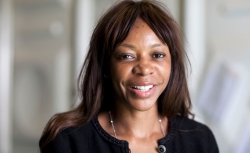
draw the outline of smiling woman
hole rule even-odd
[[[114,89],[114,95],[115,105],[122,105],[117,107],[117,109],[124,109],[124,111],[132,110],[150,111],[150,109],[157,108],[157,100],[166,87],[168,83],[169,78],[171,69],[171,56],[167,44],[163,43],[156,35],[146,23],[139,17],[135,22],[128,35],[124,41],[119,44],[111,54],[110,65],[110,76]]]
[[[89,51],[79,76],[79,90],[81,97],[81,102],[79,106],[71,111],[55,115],[48,123],[41,138],[39,143],[41,152],[48,153],[52,152],[63,153],[68,152],[72,153],[81,152],[90,153],[97,152],[104,153],[111,152],[118,153],[137,152],[151,153],[155,152],[198,153],[207,152],[215,153],[219,152],[216,142],[212,133],[208,127],[193,120],[188,118],[189,115],[194,115],[190,112],[191,102],[187,85],[184,60],[185,60],[185,54],[178,26],[171,16],[162,5],[155,1],[146,0],[138,1],[127,0],[119,2],[110,8],[103,16],[98,23],[91,38]]]

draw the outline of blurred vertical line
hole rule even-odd
[[[13,43],[12,35],[13,29],[13,8],[12,1],[10,0],[0,0],[0,152],[3,153],[11,153],[12,151],[12,127],[11,104],[12,79],[13,67],[13,47],[12,49]]]
[[[190,90],[191,97],[195,104],[195,102],[198,90],[202,75],[204,71],[204,67],[206,59],[206,23],[205,25],[206,19],[206,6],[205,8],[206,1],[204,0],[182,0],[181,4],[182,10],[182,17],[181,23],[183,27],[184,31],[187,41],[183,42],[185,43],[185,49],[190,60],[191,66],[192,68],[190,72],[190,77],[188,77],[188,82]]]
[[[74,77],[76,78],[78,75],[80,71],[85,58],[88,51],[90,38],[91,38],[91,34],[92,34],[95,21],[95,12],[96,10],[95,5],[95,1],[97,0],[76,0],[76,4],[75,2],[76,8],[74,9],[76,9],[75,34],[75,70]],[[78,103],[77,101],[75,105],[77,105],[79,104],[79,100]]]
[[[76,101],[76,90],[75,85],[77,81],[76,82],[75,70],[76,52],[76,36],[77,32],[76,29],[77,11],[77,0],[72,0],[71,8],[70,13],[71,18],[70,27],[70,39],[71,59],[70,68],[71,66],[70,73],[71,73],[70,78],[70,103],[71,101],[70,105],[72,108],[72,102]]]
[[[76,39],[75,37],[76,43],[75,41],[76,49],[76,75],[77,77],[80,70],[88,50],[89,44],[89,43],[93,29],[95,18],[95,0],[76,0],[76,24],[75,29],[76,27],[75,35]]]
[[[184,3],[185,0],[180,0],[179,3],[179,17],[178,15],[179,19],[179,22],[181,27],[183,28],[185,26],[184,23],[184,14],[185,10]]]

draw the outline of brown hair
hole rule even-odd
[[[110,79],[106,79],[103,77],[109,73],[109,61],[110,55],[114,48],[126,38],[136,19],[140,17],[142,19],[147,23],[159,38],[163,42],[167,44],[169,48],[171,56],[171,72],[169,82],[166,88],[158,99],[158,109],[161,114],[170,118],[177,115],[188,117],[188,115],[192,115],[190,111],[191,102],[187,85],[185,70],[185,60],[186,54],[183,47],[181,33],[177,24],[166,9],[159,2],[148,0],[137,1],[127,0],[118,3],[111,7],[100,19],[93,33],[90,43],[90,47],[78,79],[78,86],[81,102],[79,106],[71,111],[55,115],[51,119],[48,123],[39,142],[40,149],[54,139],[59,131],[68,127],[75,127],[80,126],[89,121],[102,110],[112,109],[113,99],[109,99],[113,93],[113,88],[110,84]]]

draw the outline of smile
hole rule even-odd
[[[146,86],[132,86],[133,89],[135,89],[139,90],[143,92],[146,92],[150,90],[153,86],[154,85],[150,85]]]

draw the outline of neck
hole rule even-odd
[[[110,115],[113,121],[113,127],[112,127],[115,131],[114,133],[118,135],[124,135],[141,138],[150,137],[152,134],[159,133],[163,136],[165,136],[165,129],[167,121],[166,122],[166,117],[163,117],[159,115],[157,109],[153,110],[145,111],[132,111],[118,110],[117,108],[117,111],[112,111]],[[163,122],[159,122],[160,119]]]

